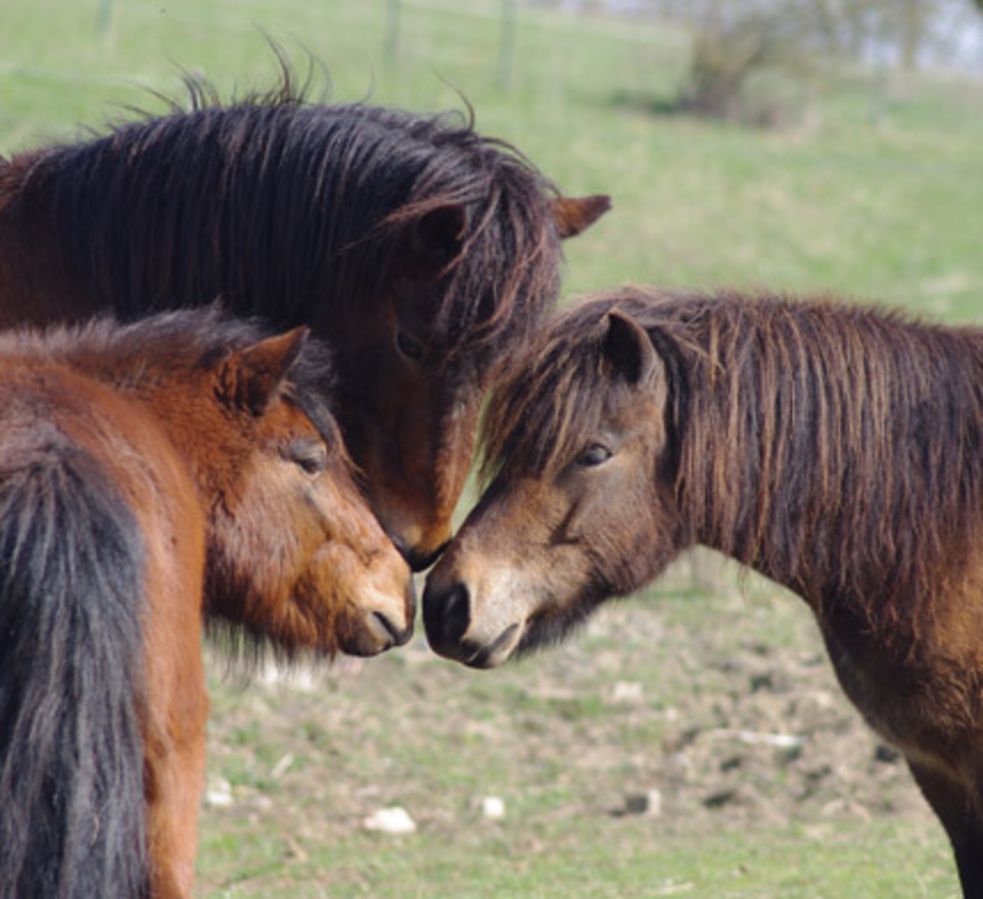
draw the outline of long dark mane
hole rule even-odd
[[[382,299],[384,286],[400,274],[393,267],[406,247],[408,225],[421,213],[455,203],[466,203],[470,212],[463,248],[443,269],[430,338],[445,358],[467,341],[470,354],[525,336],[557,297],[558,238],[548,210],[555,188],[512,146],[477,134],[471,121],[457,114],[425,116],[364,104],[311,104],[286,67],[278,88],[223,104],[208,86],[192,86],[189,108],[118,125],[103,136],[38,151],[28,163],[10,166],[0,181],[0,214],[40,240],[53,229],[66,268],[108,309],[125,319],[152,311],[207,302],[219,294],[235,314],[260,316],[284,325],[338,321]]]
[[[716,547],[799,591],[818,609],[838,599],[849,600],[871,628],[916,630],[930,623],[933,598],[964,575],[972,533],[983,515],[983,331],[926,325],[894,313],[825,301],[797,302],[781,297],[750,297],[726,293],[703,295],[626,289],[600,296],[561,315],[510,380],[494,391],[482,429],[486,474],[504,469],[544,472],[571,456],[601,418],[611,381],[605,375],[600,344],[605,314],[616,306],[634,317],[648,332],[668,367],[670,393],[667,421],[671,443],[669,461],[680,513],[692,539]]]

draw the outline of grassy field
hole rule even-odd
[[[676,572],[661,593],[606,609],[583,633],[562,648],[491,674],[455,668],[430,656],[422,640],[380,661],[346,663],[305,676],[294,686],[262,678],[244,689],[216,683],[210,759],[211,789],[234,796],[233,806],[206,806],[199,869],[202,895],[220,897],[643,897],[669,895],[744,897],[954,897],[957,893],[947,845],[900,762],[869,734],[838,692],[807,615],[788,597],[766,589],[747,596],[722,583],[710,596],[693,593],[686,570]],[[365,832],[360,824],[370,811],[393,804],[406,808],[420,827],[415,834],[395,837]],[[484,796],[501,796],[507,809],[503,820],[485,819],[479,806]],[[801,742],[790,749],[745,741],[745,735],[788,735]],[[658,813],[632,813],[633,799],[656,790],[661,800]]]
[[[570,644],[494,674],[473,673],[432,658],[419,637],[407,650],[366,664],[342,663],[297,685],[259,681],[241,688],[215,677],[209,777],[233,804],[206,804],[199,867],[201,896],[566,896],[913,897],[957,894],[946,843],[897,759],[868,734],[837,691],[814,629],[800,604],[759,584],[746,596],[702,554],[657,590],[615,606]],[[511,89],[498,85],[498,3],[403,2],[397,58],[384,59],[385,2],[182,0],[102,5],[96,0],[4,0],[0,6],[0,153],[8,154],[128,115],[125,105],[160,108],[147,89],[179,93],[177,66],[208,76],[226,93],[270,84],[274,68],[262,32],[325,61],[337,100],[365,98],[425,111],[461,107],[460,91],[476,107],[478,128],[514,141],[568,192],[611,192],[616,211],[568,247],[567,290],[576,293],[626,281],[828,292],[897,304],[951,321],[983,322],[983,86],[933,74],[868,81],[855,73],[826,74],[809,87],[809,106],[788,130],[766,131],[652,114],[658,101],[671,95],[686,67],[685,35],[648,24],[521,9]],[[381,806],[399,803],[417,819],[418,833],[394,839],[364,832],[362,818]],[[747,742],[743,735],[778,733],[802,738],[794,753]],[[631,813],[625,797],[656,790],[661,798],[660,814]],[[485,794],[505,799],[506,818],[488,821],[478,808]],[[100,7],[109,11],[108,28],[96,29]]]

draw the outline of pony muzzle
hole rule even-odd
[[[466,582],[455,582],[443,589],[431,580],[425,589],[423,603],[423,619],[429,645],[436,654],[475,668],[493,668],[507,660],[519,643],[524,631],[524,623],[520,621],[511,622],[501,626],[491,624],[491,633],[479,633],[472,616],[472,598]]]
[[[365,639],[359,641],[357,654],[366,655],[373,655],[394,647],[405,645],[412,637],[414,629],[415,605],[415,595],[412,579],[408,579],[403,598],[398,598],[374,589],[361,605],[363,612],[363,628]]]
[[[432,566],[441,555],[449,543],[449,539],[444,539],[434,548],[426,548],[417,546],[407,547],[397,540],[393,541],[396,547],[413,572],[421,572]]]

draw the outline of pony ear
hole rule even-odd
[[[427,265],[442,267],[457,255],[462,247],[469,223],[469,213],[467,207],[462,204],[452,204],[433,209],[425,213],[411,225],[411,247],[415,255]]]
[[[222,363],[217,376],[221,398],[228,404],[244,410],[255,416],[262,415],[279,392],[285,378],[302,351],[310,332],[306,326],[301,326],[285,333],[265,339],[246,347],[233,351]]]
[[[580,197],[557,197],[551,201],[551,210],[559,237],[564,239],[578,235],[588,228],[613,206],[610,196],[603,194]]]
[[[634,319],[617,309],[612,309],[607,316],[607,328],[602,340],[602,351],[611,364],[614,374],[623,378],[629,385],[634,386],[646,383],[663,370],[663,364],[648,334]]]

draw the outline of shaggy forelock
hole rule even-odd
[[[585,439],[596,430],[602,418],[610,385],[600,345],[606,328],[606,314],[616,305],[611,299],[582,304],[558,315],[543,334],[510,367],[504,378],[491,391],[481,426],[482,476],[487,481],[500,470],[517,471],[539,476],[573,456]]]

